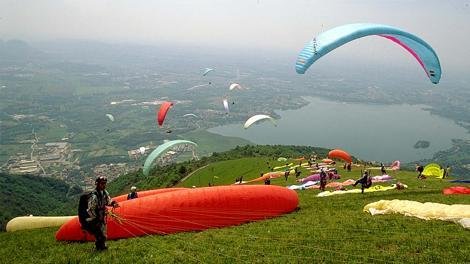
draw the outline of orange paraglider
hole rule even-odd
[[[265,219],[291,212],[297,208],[299,200],[296,192],[280,186],[250,185],[242,185],[238,186],[225,186],[183,189],[165,192],[120,202],[120,206],[107,215],[107,236],[110,240],[156,234],[168,234],[180,232],[195,231],[241,224],[247,222]],[[92,241],[93,237],[86,232],[82,232],[78,217],[75,217],[63,225],[56,234],[56,239],[60,241]]]
[[[164,101],[160,107],[159,111],[157,113],[157,121],[159,126],[162,126],[168,111],[173,105],[173,103],[168,101]]]
[[[343,160],[349,163],[353,162],[351,157],[350,154],[343,150],[339,149],[333,149],[335,150],[331,150],[328,154],[328,157],[331,158],[338,158]]]

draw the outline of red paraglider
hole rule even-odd
[[[168,101],[164,101],[166,102],[163,102],[157,114],[157,121],[159,126],[162,126],[168,111],[173,105],[173,103]]]
[[[299,200],[296,192],[279,186],[251,185],[228,186],[197,188],[169,191],[144,197],[121,202],[119,207],[106,217],[107,223],[107,236],[110,240],[155,234],[168,234],[180,232],[197,231],[206,229],[236,225],[252,221],[260,220],[291,212],[297,208]],[[56,234],[56,239],[62,241],[92,241],[93,237],[89,234],[82,231],[77,216],[63,225]]]
[[[339,149],[333,149],[335,150],[331,150],[328,155],[329,158],[338,158],[343,160],[349,163],[353,162],[351,157],[350,154],[343,150]]]
[[[470,188],[465,187],[461,186],[454,186],[452,187],[451,187],[443,189],[443,194],[446,195],[459,194],[463,194],[470,195]]]

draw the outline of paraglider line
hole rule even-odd
[[[128,224],[141,231],[146,235],[152,235],[148,233],[144,230],[149,230],[140,226],[142,226],[141,224],[133,223],[131,222],[133,221],[128,221]],[[223,254],[217,251],[212,251],[213,253],[230,258],[231,258],[239,260],[237,257],[232,256],[224,254]],[[139,236],[133,233],[128,229],[122,226],[121,227],[134,237],[138,237]],[[193,247],[196,245],[188,241],[181,239],[179,240],[187,244],[189,244]],[[190,254],[188,254],[198,262],[203,262]],[[205,248],[203,249],[207,250],[209,249]],[[162,232],[164,234],[168,234],[166,233]]]

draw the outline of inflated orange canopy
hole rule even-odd
[[[173,103],[168,101],[164,101],[166,102],[163,102],[157,114],[157,121],[159,126],[163,126],[162,125],[164,121],[168,111],[173,105]]]
[[[228,186],[197,188],[186,189],[166,192],[121,202],[119,207],[115,209],[113,213],[107,215],[107,239],[117,239],[156,234],[166,234],[191,231],[197,231],[206,229],[236,225],[252,221],[260,220],[291,212],[297,208],[299,199],[296,192],[283,187],[270,185],[238,185]],[[62,241],[92,241],[94,236],[82,231],[77,216],[61,227],[56,234],[56,239]]]
[[[350,154],[343,150],[339,149],[333,149],[335,150],[331,150],[328,155],[329,158],[338,158],[343,160],[349,163],[352,162],[352,158],[351,158]]]

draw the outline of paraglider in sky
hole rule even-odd
[[[193,90],[197,88],[203,87],[207,86],[211,84],[211,82],[208,83],[210,84],[202,84],[193,86],[187,89],[188,91]]]
[[[164,101],[166,102],[163,102],[159,109],[159,110],[157,114],[157,121],[159,126],[162,126],[168,111],[173,105],[173,103],[168,101]]]
[[[356,39],[368,36],[375,35],[385,38],[401,46],[413,56],[421,66],[432,83],[437,84],[441,77],[441,67],[437,55],[430,45],[418,37],[410,33],[394,27],[386,25],[362,23],[356,24],[348,24],[337,27],[322,33],[316,37],[306,45],[299,55],[296,62],[296,73],[303,74],[316,61],[333,50],[347,43]]]
[[[115,119],[113,115],[111,114],[106,114],[106,118],[107,116],[109,120],[113,122],[115,121]]]
[[[139,198],[119,202],[120,206],[111,213],[106,215],[107,226],[107,238],[111,240],[156,234],[164,235],[173,233],[194,231],[231,226],[274,217],[294,211],[297,207],[299,201],[296,192],[280,186],[247,185],[239,186],[226,186],[180,189],[141,197],[139,192]],[[60,241],[91,241],[95,239],[81,229],[77,216],[61,226],[55,237]]]
[[[271,121],[274,125],[274,126],[278,126],[277,125],[273,118],[267,115],[261,114],[257,115],[255,115],[251,117],[245,122],[244,127],[246,129],[252,125],[253,124],[259,121],[267,119]]]
[[[149,154],[144,164],[143,170],[143,174],[147,177],[152,167],[153,163],[161,157],[163,157],[165,153],[166,153],[172,149],[180,147],[184,149],[184,147],[191,146],[196,148],[197,144],[191,141],[183,140],[174,140],[166,142],[165,143],[159,146]]]
[[[141,154],[141,155],[145,154],[146,148],[145,147],[141,147],[140,146],[139,151]]]
[[[205,68],[204,72],[203,72],[202,76],[206,76],[209,72],[214,71],[214,69],[210,68]]]
[[[191,117],[198,118],[198,116],[192,113],[187,113],[189,114],[184,114],[183,117]]]
[[[227,99],[223,99],[223,105],[225,110],[228,115],[229,112],[229,105]]]
[[[231,91],[235,89],[241,90],[243,89],[241,85],[237,83],[232,83],[229,88],[230,92]]]
[[[350,154],[343,150],[339,149],[333,149],[335,150],[331,150],[328,154],[328,157],[331,158],[338,158],[343,160],[349,163],[353,161],[352,160]]]

